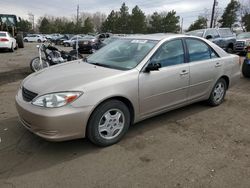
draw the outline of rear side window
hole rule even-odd
[[[226,28],[224,29],[220,29],[218,30],[221,36],[228,37],[226,36],[230,37],[228,36],[233,36],[233,34],[231,30]]]
[[[6,33],[0,33],[0,37],[6,37]]]
[[[189,54],[189,62],[200,61],[206,60],[214,58],[218,58],[219,57],[215,51],[205,43],[202,41],[195,39],[186,39],[187,46]]]
[[[156,63],[160,63],[162,67],[163,67],[180,64],[184,63],[184,53],[182,41],[181,39],[177,39],[177,40],[170,41],[163,44],[157,51],[154,55],[151,60],[151,62]]]

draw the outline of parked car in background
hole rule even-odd
[[[246,47],[249,46],[250,46],[250,32],[245,32],[243,33],[242,33],[238,35],[237,36],[237,40],[235,46],[235,51],[241,53],[246,53]]]
[[[128,130],[130,125],[156,115],[196,102],[205,100],[212,106],[217,106],[222,103],[228,89],[238,81],[240,75],[239,66],[239,56],[227,53],[210,41],[197,37],[173,34],[166,35],[145,35],[128,37],[114,41],[83,60],[79,60],[53,67],[28,76],[22,83],[16,97],[16,105],[20,120],[27,129],[39,136],[49,140],[60,141],[86,137],[95,144],[101,146],[107,146],[117,143],[125,134]]]
[[[186,34],[200,37],[205,38],[211,41],[216,44],[223,49],[229,53],[231,53],[234,51],[234,47],[236,42],[236,35],[231,32],[230,28],[210,28],[208,29],[203,29],[191,31]]]
[[[25,37],[24,38],[24,42],[37,42],[41,43],[42,42],[46,42],[47,40],[43,35],[35,34],[30,34]]]
[[[75,35],[77,36],[74,36],[68,40],[64,40],[63,43],[64,46],[67,47],[72,47],[74,43],[77,39],[79,40],[83,38],[83,37],[79,35]]]
[[[17,49],[17,43],[15,38],[13,38],[11,34],[7,32],[3,31],[0,31],[0,49],[7,49],[12,52],[14,52],[15,49]]]
[[[112,36],[112,33],[99,33],[101,34],[97,34],[96,37],[101,41],[106,40],[104,39],[108,38]]]
[[[70,34],[64,34],[64,35],[55,39],[51,39],[51,42],[57,45],[63,45],[65,40],[68,40],[74,36]]]
[[[123,37],[115,36],[111,36],[113,37],[106,38],[102,41],[100,41],[99,49],[100,48],[101,48],[107,45],[108,44],[109,44],[114,41],[119,39]]]
[[[100,40],[98,36],[86,36],[84,37],[78,41],[78,49],[79,53],[92,53],[99,49],[100,47]],[[77,42],[75,41],[73,45],[73,49],[77,49]]]

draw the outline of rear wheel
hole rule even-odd
[[[97,108],[90,117],[87,129],[87,135],[90,141],[99,146],[108,146],[116,143],[121,140],[122,137],[124,136],[128,129],[130,124],[130,115],[129,111],[127,107],[123,102],[116,100],[111,100],[103,103],[97,107]]]
[[[10,49],[10,52],[14,52],[14,47],[13,42]]]
[[[27,39],[23,40],[23,36],[21,34],[17,34],[16,38],[16,42],[17,42],[19,48],[24,48],[24,41],[27,42],[29,41]]]
[[[70,46],[69,43],[64,43],[65,48],[66,47],[69,47]]]
[[[47,63],[46,59],[42,58],[42,62],[41,64],[40,59],[39,57],[35,57],[35,58],[31,60],[30,65],[30,67],[33,72],[37,72],[37,71],[41,70],[50,66],[48,62]]]
[[[225,79],[221,78],[216,82],[215,86],[214,86],[212,91],[208,100],[208,104],[212,106],[217,106],[221,104],[224,100],[225,94],[226,96],[227,85]]]
[[[39,43],[43,42],[39,39],[36,41]]]

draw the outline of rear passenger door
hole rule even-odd
[[[211,48],[208,44],[201,40],[196,38],[186,38],[186,43],[188,54],[189,63],[190,71],[190,83],[188,95],[189,100],[198,100],[210,94],[211,88],[213,87],[214,83],[218,78],[219,75],[221,75],[222,69],[222,62],[220,62],[220,59],[216,52]]]

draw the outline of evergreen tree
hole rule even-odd
[[[236,0],[231,0],[231,1],[227,6],[225,9],[221,19],[220,18],[219,23],[221,23],[221,27],[229,27],[231,28],[233,24],[237,21],[237,11],[238,11],[240,7],[240,3]]]
[[[146,31],[146,19],[145,15],[140,8],[136,5],[132,10],[132,14],[130,18],[130,24],[131,32],[134,33],[145,33]]]
[[[17,24],[17,28],[18,27],[20,31],[25,32],[30,32],[32,29],[32,25],[29,21],[21,19]]]
[[[84,22],[84,33],[92,33],[94,30],[94,26],[90,18],[88,17]]]
[[[129,11],[128,13],[129,8],[127,7],[125,3],[123,3],[120,9],[119,14],[119,15],[118,19],[116,23],[117,33],[130,33],[129,22],[130,18]]]
[[[207,19],[205,17],[199,16],[197,20],[192,24],[189,26],[188,31],[196,30],[200,29],[204,29],[207,28]]]
[[[151,20],[148,22],[150,23],[149,32],[154,33],[158,33],[163,32],[162,25],[162,19],[161,15],[160,15],[156,12],[154,12],[151,17]]]
[[[42,33],[46,34],[51,33],[51,29],[49,20],[45,17],[44,17],[41,22],[40,24],[39,31]]]
[[[180,31],[179,20],[179,16],[176,16],[176,13],[173,9],[172,11],[168,12],[166,16],[163,16],[162,21],[163,32],[168,33],[176,33]]]
[[[244,25],[246,30],[249,31],[250,31],[250,13],[246,13],[242,18],[242,21]]]
[[[114,33],[116,32],[116,28],[115,28],[118,17],[118,15],[113,9],[109,15],[108,15],[107,19],[103,22],[102,27],[102,31],[105,32],[109,32]]]

